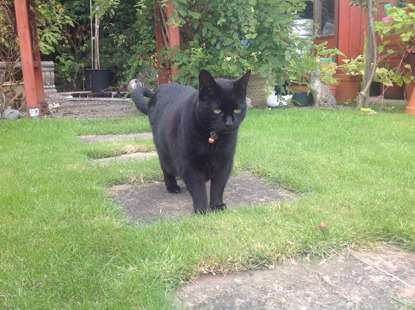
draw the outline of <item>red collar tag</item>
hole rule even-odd
[[[210,134],[210,136],[208,140],[209,143],[212,144],[218,139],[218,135],[215,131],[211,131]]]

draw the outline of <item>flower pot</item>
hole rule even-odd
[[[109,69],[84,69],[85,79],[86,89],[87,91],[91,91],[95,93],[98,93],[108,88],[109,86],[110,78],[110,74]]]
[[[338,73],[333,76],[339,81],[338,87],[337,85],[336,98],[337,102],[340,103],[351,102],[355,100],[358,94],[360,87],[360,83],[363,77],[359,76],[355,76],[353,77],[349,75],[345,74],[340,74]]]
[[[337,91],[338,86],[337,85],[327,84],[326,85],[329,89],[334,97],[336,97]]]
[[[303,84],[299,84],[294,82],[291,82],[290,86],[293,92],[299,92],[306,93],[307,91],[307,85]]]
[[[313,102],[313,97],[311,93],[307,94],[307,92],[293,92],[292,102],[295,106],[299,106],[303,107],[307,106],[311,106]]]
[[[405,113],[411,115],[415,115],[415,91],[412,91],[412,92],[408,105],[405,110]]]
[[[415,86],[415,81],[414,80],[410,81],[410,83],[406,84],[405,85],[405,99],[408,100],[411,98],[412,93]]]

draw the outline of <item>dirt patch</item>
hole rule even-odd
[[[55,94],[48,94],[45,99],[49,106],[50,113],[49,117],[54,118],[69,118],[82,119],[105,118],[119,118],[128,117],[136,115],[140,115],[138,111],[130,100],[126,99],[80,99],[74,100],[70,97],[71,93],[59,93]]]
[[[157,183],[142,185],[121,185],[112,187],[110,191],[115,200],[123,209],[132,222],[139,223],[147,223],[152,221],[169,217],[180,217],[189,216],[194,213],[192,201],[191,197],[183,182],[179,180],[179,185],[182,189],[181,194],[171,194],[166,191],[164,183]],[[294,193],[285,189],[275,187],[254,176],[243,174],[238,174],[230,178],[224,192],[224,201],[230,209],[240,206],[253,206],[268,203],[287,200],[291,200],[295,197]]]
[[[274,270],[247,272],[234,275],[211,275],[201,276],[188,286],[180,289],[174,297],[174,305],[180,308],[194,309],[314,309],[415,309],[415,253],[402,251],[399,247],[385,246],[375,251],[351,252],[345,252],[324,261],[311,262],[298,260],[275,266]]]

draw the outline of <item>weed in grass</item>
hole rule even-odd
[[[87,144],[82,147],[83,151],[87,154],[88,157],[93,159],[109,157],[118,156],[123,154],[127,154],[139,152],[154,152],[155,148],[153,143],[151,139],[147,139],[145,140],[130,140],[111,142],[103,142]]]

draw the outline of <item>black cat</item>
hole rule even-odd
[[[220,79],[214,80],[208,71],[202,70],[199,75],[199,90],[174,83],[162,85],[154,94],[146,87],[139,87],[134,90],[132,96],[133,101],[138,109],[149,116],[150,123],[166,187],[169,193],[179,193],[181,190],[176,181],[176,176],[182,178],[192,197],[195,212],[205,212],[209,209],[214,210],[223,210],[227,207],[223,202],[223,192],[232,169],[239,126],[245,117],[247,108],[246,99],[246,90],[250,74],[250,70],[242,77],[236,80]],[[211,181],[209,206],[205,182]],[[148,103],[144,96],[151,98]]]

